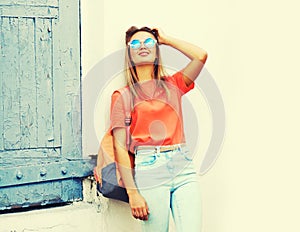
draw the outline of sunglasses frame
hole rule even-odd
[[[150,37],[148,38],[146,38],[143,42],[137,39],[135,39],[127,43],[127,44],[131,49],[135,50],[139,49],[142,45],[142,43],[145,47],[149,48],[153,48],[155,45],[156,43],[157,45],[157,40]],[[154,45],[150,47],[147,46],[147,43],[144,42],[147,40],[149,40],[150,38],[153,42],[154,40]],[[131,45],[132,41],[137,41],[139,42],[139,46],[136,48],[132,47]]]

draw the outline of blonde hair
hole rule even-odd
[[[153,62],[154,68],[153,75],[153,79],[157,80],[157,85],[164,88],[167,94],[168,97],[169,95],[169,91],[165,83],[164,84],[164,79],[167,75],[162,65],[161,58],[161,56],[158,44],[159,40],[158,39],[158,33],[156,29],[151,29],[147,27],[138,28],[134,26],[131,26],[126,32],[126,36],[125,38],[126,46],[134,34],[140,31],[145,31],[153,35],[157,41],[156,46],[156,57],[154,63]],[[138,93],[139,83],[138,85],[139,78],[137,74],[135,65],[131,58],[129,46],[126,50],[125,55],[125,75],[127,83],[133,95],[137,97]]]

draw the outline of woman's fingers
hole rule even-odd
[[[166,35],[162,30],[161,28],[153,28],[153,30],[155,30],[158,36],[159,42],[158,40],[159,44],[166,44]]]
[[[149,212],[147,208],[144,208],[143,211],[143,219],[141,220],[148,220],[148,216]]]
[[[149,212],[148,207],[142,207],[144,208],[132,209],[132,213],[133,217],[135,217],[137,219],[144,220],[148,220],[148,216]]]
[[[137,219],[144,220],[148,220],[148,217],[149,211],[147,203],[143,197],[137,192],[131,192],[131,194],[129,194],[129,202],[132,212],[133,217]]]

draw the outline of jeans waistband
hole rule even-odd
[[[180,150],[187,145],[183,143],[179,144],[169,145],[156,146],[152,146],[148,145],[139,146],[135,147],[135,155],[137,152],[144,151],[149,151],[157,153],[163,152],[167,152],[176,150]]]

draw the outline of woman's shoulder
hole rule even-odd
[[[116,101],[126,102],[127,105],[128,99],[130,99],[131,93],[130,95],[130,90],[129,86],[125,86],[123,87],[122,87],[118,89],[114,90],[111,97],[112,97],[112,102],[118,102]]]
[[[124,94],[129,93],[130,89],[129,90],[129,86],[125,85],[127,86],[124,86],[118,89],[114,90],[112,94],[113,96],[116,95],[120,95]]]

